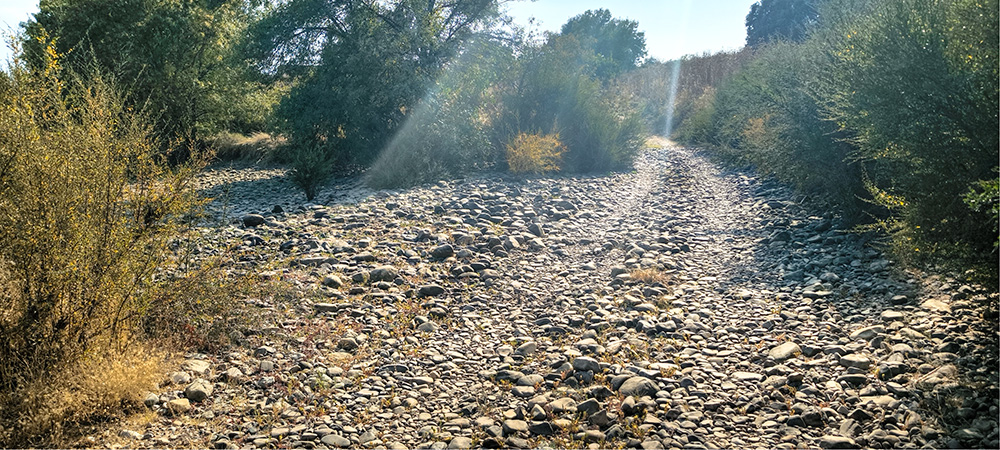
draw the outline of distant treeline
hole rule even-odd
[[[683,143],[706,146],[732,162],[749,165],[798,186],[802,192],[823,197],[839,205],[853,223],[888,230],[899,256],[913,261],[954,262],[965,270],[975,267],[987,282],[996,283],[998,225],[998,78],[998,3],[994,0],[762,0],[747,17],[748,46],[739,52],[725,52],[647,66],[631,75],[633,89],[645,96],[659,95],[663,106],[651,102],[643,116],[665,130],[670,76],[679,65],[679,79],[672,123],[673,138]]]

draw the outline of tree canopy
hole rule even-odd
[[[485,31],[498,16],[497,0],[405,0],[387,1],[365,0],[290,0],[280,5],[253,27],[247,53],[262,73],[278,76],[299,76],[299,82],[279,107],[279,130],[289,134],[298,145],[326,147],[335,159],[364,163],[372,161],[451,58],[459,52],[463,43],[478,33]]]
[[[582,47],[593,51],[597,58],[595,62],[597,76],[605,80],[637,66],[646,55],[645,33],[638,31],[638,22],[624,19],[614,19],[609,11],[605,9],[587,11],[570,19],[561,29],[561,36],[571,36],[578,40]]]
[[[261,124],[251,124],[254,113],[247,111],[251,87],[242,82],[242,70],[231,51],[243,36],[253,8],[250,2],[239,0],[41,0],[39,12],[25,25],[25,56],[31,65],[42,61],[47,39],[55,39],[57,52],[65,55],[64,64],[79,74],[97,74],[115,80],[117,84],[128,91],[128,102],[135,107],[144,107],[156,120],[158,134],[167,139],[181,139],[192,142],[202,135],[225,128],[252,128]]]
[[[800,42],[805,39],[811,26],[817,22],[819,17],[816,6],[817,0],[761,0],[752,5],[749,13],[746,18],[747,38],[747,45],[754,46],[776,40],[788,40]]]

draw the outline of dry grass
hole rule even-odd
[[[149,118],[125,106],[116,88],[95,76],[82,77],[60,69],[58,54],[48,45],[45,70],[33,70],[19,63],[0,74],[0,207],[0,355],[0,447],[65,447],[91,429],[102,429],[132,411],[142,410],[141,395],[155,388],[164,371],[164,355],[147,342],[160,317],[163,328],[205,347],[250,316],[229,306],[242,291],[230,288],[241,281],[220,280],[221,266],[194,273],[187,267],[202,260],[179,260],[169,244],[184,225],[184,218],[198,203],[191,188],[192,175],[201,165],[166,167],[158,144],[150,138]]]
[[[630,274],[631,279],[649,285],[659,284],[663,286],[667,286],[671,278],[670,275],[658,269],[652,268],[647,269],[639,269],[633,270]]]
[[[281,136],[275,137],[266,133],[255,133],[249,136],[228,132],[223,132],[211,138],[208,144],[215,150],[216,158],[227,161],[239,160],[259,162],[269,162],[273,160],[276,150],[287,143],[287,139]]]
[[[37,379],[0,398],[4,408],[0,413],[3,428],[0,432],[0,441],[7,447],[22,448],[31,447],[65,448],[72,445],[90,427],[122,419],[130,412],[143,409],[142,396],[147,392],[154,391],[164,371],[166,354],[146,346],[137,346],[120,353],[102,351],[103,356],[89,358],[55,372],[51,378]]]

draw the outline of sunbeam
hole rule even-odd
[[[664,136],[669,138],[673,131],[674,125],[673,121],[674,119],[675,103],[681,66],[683,58],[677,58],[673,63],[669,91],[666,108],[666,114]],[[683,12],[681,16],[679,22],[681,30],[680,34],[681,38],[676,46],[683,49],[688,31],[688,24],[690,20],[692,0],[685,0]]]
[[[664,136],[669,138],[673,131],[673,122],[675,107],[675,103],[682,59],[676,59],[673,63],[671,74],[669,93],[667,100],[666,111],[665,129]]]

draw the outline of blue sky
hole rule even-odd
[[[539,0],[534,2],[524,1],[508,3],[509,12],[518,24],[527,25],[530,17],[535,17],[538,22],[537,30],[557,32],[568,19],[591,9],[603,8],[609,10],[613,17],[634,20],[645,34],[649,56],[662,60],[676,59],[681,56],[741,48],[745,42],[745,18],[755,0],[618,0],[614,1],[588,0]]]
[[[19,23],[27,20],[30,15],[38,11],[38,0],[0,0],[0,34],[3,38],[0,48],[0,67],[4,67],[10,57],[10,51],[8,47],[8,39],[12,31],[16,31]]]
[[[755,0],[617,0],[613,1],[589,0],[538,0],[533,2],[521,0],[507,3],[509,13],[520,25],[527,26],[532,16],[537,20],[533,28],[538,31],[558,31],[568,19],[590,9],[607,8],[614,17],[637,21],[647,40],[648,55],[661,60],[669,60],[688,54],[696,54],[743,47],[745,38],[744,18]],[[0,32],[14,29],[38,9],[38,0],[0,0]],[[0,50],[0,61],[6,62],[10,56],[7,48],[4,44]]]

